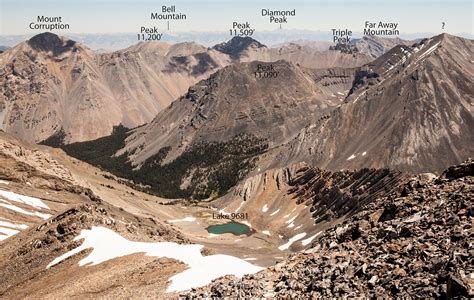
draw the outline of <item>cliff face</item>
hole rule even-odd
[[[355,171],[340,171],[334,172],[313,168],[302,168],[290,183],[292,187],[289,192],[297,201],[298,204],[303,203],[307,206],[310,206],[310,211],[316,223],[346,217],[358,211],[363,207],[376,199],[397,191],[400,186],[406,182],[409,177],[398,171],[392,171],[388,169],[363,169]]]

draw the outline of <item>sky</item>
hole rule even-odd
[[[187,14],[187,20],[170,21],[170,30],[178,32],[195,31],[228,31],[232,26],[232,22],[248,22],[257,31],[278,29],[278,24],[270,24],[267,17],[261,17],[261,8],[290,10],[296,8],[296,17],[289,17],[289,23],[282,26],[286,29],[326,30],[334,28],[348,29],[358,33],[363,30],[365,21],[378,22],[398,22],[399,32],[410,33],[437,33],[446,32],[454,34],[461,33],[473,34],[473,0],[345,0],[296,0],[292,1],[264,0],[176,0],[172,1],[140,0],[75,0],[71,1],[61,0],[0,0],[0,35],[36,34],[41,31],[29,29],[29,24],[36,21],[37,15],[52,16],[62,16],[63,22],[70,24],[70,31],[55,31],[60,34],[75,33],[100,33],[139,32],[141,26],[156,26],[161,30],[165,30],[167,25],[165,21],[150,20],[151,12],[160,12],[162,5],[175,5],[178,12]],[[442,31],[442,22],[446,23]]]

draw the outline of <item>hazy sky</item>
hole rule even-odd
[[[294,1],[246,0],[235,1],[227,0],[181,0],[167,1],[145,0],[35,0],[0,0],[0,35],[29,34],[42,32],[29,29],[29,24],[37,19],[37,15],[52,16],[62,16],[64,22],[71,25],[70,31],[56,31],[60,33],[91,33],[138,32],[141,26],[156,26],[165,30],[167,22],[150,20],[150,12],[160,12],[162,5],[175,5],[178,11],[187,14],[187,21],[171,21],[171,31],[227,31],[231,26],[233,21],[242,22],[248,21],[257,31],[277,29],[278,25],[270,24],[267,17],[261,17],[261,8],[278,9],[296,9],[296,17],[291,17],[288,24],[282,25],[287,29],[329,30],[333,28],[347,28],[354,31],[362,31],[365,21],[399,22],[399,32],[410,33],[428,32],[433,33],[442,33],[442,22],[447,23],[444,31],[455,34],[463,32],[473,34],[473,0],[398,0],[298,0]]]

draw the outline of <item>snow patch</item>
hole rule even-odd
[[[281,210],[279,209],[277,209],[277,210],[270,214],[270,216],[274,216],[276,214]]]
[[[347,160],[351,160],[355,158],[356,157],[353,153],[351,156],[347,158]]]
[[[49,207],[43,202],[39,199],[27,196],[20,195],[13,192],[0,190],[0,196],[8,200],[18,202],[32,206],[36,208],[42,208],[49,209]]]
[[[296,209],[296,206],[290,213],[284,216],[284,218],[288,218]]]
[[[405,223],[411,223],[416,222],[422,219],[423,219],[423,217],[421,213],[422,212],[418,212],[408,217],[404,220],[402,221]]]
[[[14,235],[18,233],[20,231],[16,230],[10,228],[0,227],[0,233],[5,235],[9,237]]]
[[[251,228],[252,228],[252,226],[248,221],[244,220],[245,221],[241,221],[241,223],[246,225]]]
[[[304,232],[302,233],[300,233],[291,238],[290,239],[287,243],[278,247],[278,249],[282,251],[287,249],[295,242],[301,239],[306,236],[306,233]]]
[[[8,204],[0,203],[0,206],[23,214],[28,215],[39,217],[45,220],[52,216],[51,215],[43,213],[37,212],[33,212],[27,211],[19,207],[17,207],[13,205]]]
[[[242,201],[239,206],[236,210],[236,212],[239,212],[242,207],[244,203],[244,201]]]
[[[183,291],[209,284],[214,279],[227,275],[233,275],[240,278],[246,274],[253,274],[263,269],[263,268],[253,265],[239,258],[222,254],[206,256],[201,255],[202,245],[193,244],[191,245],[182,245],[170,242],[161,242],[155,243],[137,242],[129,241],[113,231],[107,228],[101,227],[93,227],[89,230],[82,230],[80,234],[74,238],[74,241],[84,240],[80,246],[54,259],[46,268],[49,268],[74,255],[86,249],[93,248],[92,252],[86,257],[79,261],[79,266],[92,265],[96,265],[114,258],[129,255],[135,253],[144,253],[149,256],[164,257],[178,260],[188,265],[188,269],[171,277],[170,279],[171,283],[167,288],[167,292],[174,292]]]
[[[267,212],[268,211],[268,207],[267,204],[265,204],[262,209],[262,212]]]
[[[20,230],[27,229],[28,227],[28,226],[24,224],[14,224],[9,222],[3,221],[0,220],[0,226],[7,227],[15,229],[22,229]]]
[[[435,51],[438,47],[440,43],[440,42],[436,43],[435,45],[431,47],[418,58],[417,61],[421,60],[422,59],[430,54]]]
[[[366,94],[367,90],[365,90],[365,91],[361,93],[361,94],[357,96],[353,103],[356,103],[360,97]]]
[[[314,239],[315,238],[323,232],[319,232],[314,235],[310,237],[309,238],[302,241],[302,245],[305,246],[311,243]]]
[[[271,236],[271,233],[268,231],[266,230],[261,232],[266,235]]]
[[[192,222],[196,221],[196,218],[192,217],[186,217],[182,219],[169,220],[167,221],[171,223],[182,222]]]
[[[2,180],[0,180],[0,184],[9,185],[10,183],[10,182]]]
[[[286,222],[288,224],[292,223],[297,217],[297,215],[295,216]]]
[[[231,214],[227,212],[223,209],[219,210],[219,213],[225,215],[229,215]]]
[[[363,151],[362,156],[365,156],[367,153],[368,152],[364,152]]]

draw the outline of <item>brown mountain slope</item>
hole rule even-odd
[[[279,152],[283,161],[294,161],[304,160],[329,169],[372,167],[380,168],[387,167],[413,172],[438,172],[452,164],[461,162],[474,153],[474,127],[473,106],[474,92],[473,41],[444,34],[421,42],[413,47],[398,46],[371,63],[363,67],[357,72],[352,89],[344,104],[322,119],[301,131],[298,137]]]
[[[288,141],[312,119],[316,119],[333,107],[341,103],[344,94],[350,87],[353,75],[353,69],[310,70],[285,61],[280,61],[273,63],[253,62],[229,66],[189,89],[188,93],[174,102],[147,125],[137,129],[126,141],[126,146],[120,153],[129,152],[133,163],[138,164],[165,147],[172,147],[164,162],[174,159],[187,148],[199,142],[226,141],[234,136],[245,133],[265,139],[271,147]],[[254,74],[260,69],[273,68],[277,75],[275,78],[260,78]]]
[[[113,126],[121,124],[128,127],[135,127],[151,120],[157,113],[185,91],[190,85],[207,76],[218,67],[228,64],[228,59],[216,51],[207,52],[205,47],[189,43],[170,45],[163,43],[140,44],[130,48],[110,54],[97,54],[82,45],[50,33],[43,33],[1,54],[0,59],[0,123],[2,129],[28,141],[39,142],[55,134],[64,134],[65,143],[94,139],[111,133]],[[172,67],[175,60],[178,67]]]

